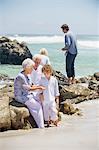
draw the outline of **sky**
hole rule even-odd
[[[61,34],[61,31],[60,26],[65,23],[69,25],[71,30],[77,34],[99,34],[98,30],[99,20],[98,22],[99,14],[99,0],[0,0],[0,34]]]

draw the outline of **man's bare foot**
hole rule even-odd
[[[76,82],[75,78],[73,77],[71,82],[73,83],[71,84],[75,84]]]
[[[72,83],[72,78],[68,78],[68,85],[71,85]]]

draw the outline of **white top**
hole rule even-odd
[[[57,79],[53,76],[52,75],[49,81],[46,77],[42,77],[40,83],[40,85],[44,86],[46,88],[43,92],[44,98],[44,103],[48,103],[52,101],[56,102],[55,101],[55,97],[60,95],[59,92],[58,84]]]
[[[36,71],[34,68],[30,76],[31,80],[31,81],[34,85],[38,85],[40,80],[41,80],[42,74],[42,67],[43,66],[39,65]]]
[[[48,56],[42,55],[41,56],[41,63],[40,63],[43,67],[45,64],[49,64],[50,65],[51,64]]]

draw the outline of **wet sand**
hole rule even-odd
[[[83,116],[77,116],[75,115],[71,116],[63,115],[60,127],[52,127],[44,129],[37,129],[27,130],[9,131],[1,133],[0,134],[0,150],[98,150],[99,148],[99,100],[93,100],[91,101],[83,102],[77,105],[76,106],[80,108],[82,111]]]

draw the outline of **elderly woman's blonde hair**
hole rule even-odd
[[[22,67],[24,71],[27,67],[28,68],[33,67],[34,66],[34,62],[29,58],[25,59],[22,63]]]
[[[41,55],[45,55],[48,56],[48,52],[47,49],[43,48],[42,49],[41,48],[39,52]]]

